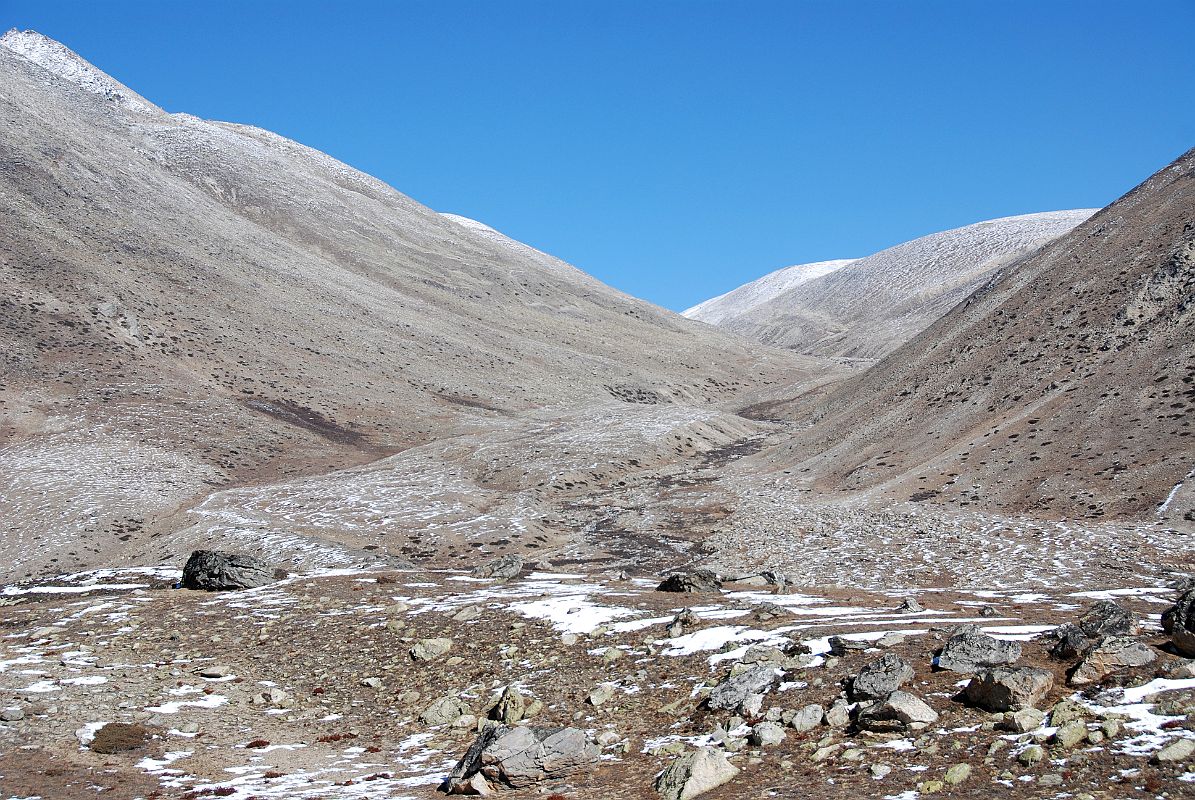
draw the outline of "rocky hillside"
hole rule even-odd
[[[1189,524],[1195,517],[1195,488],[1190,480],[1195,457],[1191,426],[1195,392],[1195,151],[1188,152],[1088,221],[995,277],[935,324],[873,368],[838,387],[814,413],[817,423],[765,458],[823,488],[858,490],[890,497],[1073,518],[1132,518]],[[811,409],[789,410],[803,420]]]
[[[686,316],[730,329],[762,342],[804,353],[871,360],[887,354],[931,324],[978,287],[997,270],[1067,232],[1094,213],[1094,208],[1033,214],[991,220],[923,237],[857,260],[821,262],[782,269],[683,312]]]
[[[614,447],[642,467],[731,442],[751,432],[752,424],[723,411],[749,402],[754,387],[802,380],[813,363],[753,349],[728,335],[622,294],[558,260],[477,226],[447,218],[321,153],[260,129],[166,113],[57,43],[30,32],[12,31],[0,43],[0,388],[0,485],[7,531],[2,556],[14,576],[143,557],[145,542],[210,519],[190,512],[218,490],[326,474],[478,431],[550,430],[563,437],[568,413],[594,429],[575,434],[560,452],[452,453],[470,464],[444,464],[436,453],[382,466],[374,496],[343,482],[319,502],[338,508],[365,504],[371,534],[346,546],[387,553],[387,525],[425,526],[440,508],[454,509],[453,529],[488,518],[494,530],[527,529],[550,479],[579,486],[569,469],[613,459],[597,421],[621,419],[635,431]],[[277,524],[289,536],[347,536],[320,508],[297,526],[294,513]],[[259,543],[267,538],[250,512],[219,501],[234,534]],[[487,496],[526,490],[499,520]]]

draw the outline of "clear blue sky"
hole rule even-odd
[[[620,289],[678,310],[783,265],[862,255],[924,234],[1002,215],[1106,204],[1195,143],[1195,1],[1051,2],[1046,0],[829,2],[538,2],[468,1],[404,2],[0,0],[0,26],[32,28],[59,40],[167,110],[256,124],[328,152],[434,208],[469,215],[577,265]]]

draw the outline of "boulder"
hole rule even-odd
[[[730,763],[723,752],[710,747],[702,747],[677,759],[659,774],[655,783],[656,790],[664,800],[690,800],[728,782],[738,774],[739,769]]]
[[[720,591],[722,583],[718,575],[713,571],[706,569],[698,569],[688,572],[679,572],[668,575],[657,587],[656,591],[679,593],[708,593]]]
[[[239,590],[257,588],[274,582],[278,579],[275,569],[260,559],[246,554],[209,550],[196,550],[189,557],[184,567],[180,584],[183,588],[210,591]]]
[[[922,700],[913,694],[898,690],[868,707],[860,710],[857,720],[858,725],[861,729],[876,732],[886,732],[901,731],[910,726],[923,726],[938,721],[938,714]]]
[[[491,578],[501,580],[509,580],[518,576],[522,570],[525,561],[518,555],[509,554],[480,565],[472,570],[471,575],[478,578]]]
[[[1004,641],[982,633],[978,626],[972,624],[959,627],[948,641],[934,661],[935,666],[947,670],[963,673],[974,673],[984,668],[1010,664],[1018,660],[1021,655],[1021,645],[1014,641]]]
[[[846,701],[839,698],[824,712],[823,723],[829,727],[836,728],[844,727],[848,725],[850,721],[850,706]]]
[[[1085,635],[1078,625],[1071,623],[1065,623],[1049,633],[1049,638],[1055,641],[1050,650],[1050,656],[1060,660],[1068,660],[1080,657],[1084,653],[1092,647],[1095,643]]]
[[[700,622],[699,618],[690,608],[683,608],[672,620],[667,629],[667,635],[672,638],[675,638],[686,634],[695,629]]]
[[[1001,728],[1017,733],[1025,733],[1036,730],[1041,727],[1045,719],[1045,713],[1035,708],[1026,707],[1009,714],[1006,714],[1001,724]]]
[[[1179,763],[1191,760],[1195,753],[1195,740],[1189,739],[1179,739],[1168,744],[1155,753],[1151,760],[1156,763]]]
[[[773,666],[761,665],[749,669],[737,675],[728,678],[713,689],[707,700],[708,707],[715,710],[737,709],[752,695],[763,694],[776,685],[779,679]]]
[[[419,640],[409,651],[411,658],[416,661],[431,661],[447,653],[453,647],[453,640],[449,638],[431,638]]]
[[[796,710],[788,721],[789,726],[798,732],[803,732],[814,729],[823,721],[824,711],[820,705],[814,704],[810,704]]]
[[[509,725],[517,722],[525,716],[526,703],[524,698],[517,688],[512,685],[506,687],[490,711],[489,718]]]
[[[852,699],[857,700],[877,699],[889,695],[914,678],[913,667],[894,653],[888,653],[863,667],[856,677],[852,680],[850,688]]]
[[[1172,642],[1177,650],[1184,655],[1195,657],[1195,589],[1190,589],[1181,595],[1175,605],[1163,613],[1162,620],[1163,629],[1171,638]]]
[[[924,607],[913,597],[906,597],[896,609],[898,613],[921,613],[925,611]]]
[[[1068,681],[1071,685],[1079,686],[1092,683],[1120,670],[1152,663],[1157,657],[1155,651],[1136,639],[1129,637],[1110,637],[1089,651],[1077,665],[1069,672]]]
[[[753,728],[748,740],[753,746],[762,747],[774,746],[783,742],[785,737],[785,731],[782,725],[775,722],[759,722]]]
[[[585,732],[574,728],[560,728],[494,725],[482,732],[454,768],[441,787],[446,792],[456,794],[487,794],[498,788],[523,789],[546,781],[560,779],[597,764],[600,757],[600,748],[588,740]]]
[[[990,712],[1002,712],[1034,707],[1042,701],[1053,686],[1053,673],[1047,670],[1028,667],[1000,667],[981,671],[972,678],[965,690],[965,696],[970,703]]]
[[[841,657],[846,655],[851,652],[861,652],[871,647],[871,643],[865,640],[853,639],[849,639],[839,636],[830,636],[827,641],[830,654],[837,657]]]
[[[457,697],[452,695],[446,695],[436,700],[420,714],[420,721],[429,726],[437,726],[451,724],[464,715],[470,713],[469,707]]]
[[[1104,600],[1096,603],[1079,619],[1078,626],[1083,635],[1090,639],[1100,639],[1111,636],[1130,636],[1138,634],[1139,624],[1135,615],[1112,601]]]

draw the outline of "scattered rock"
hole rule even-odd
[[[277,581],[275,570],[262,560],[246,554],[209,550],[196,550],[189,557],[184,567],[180,586],[187,589],[217,591],[252,589]]]
[[[519,555],[508,554],[478,566],[472,570],[471,576],[478,578],[491,578],[501,580],[509,580],[518,576],[523,569],[524,561]]]
[[[722,582],[716,573],[707,569],[697,569],[689,572],[674,573],[667,576],[657,587],[657,591],[679,593],[707,593],[720,591]]]
[[[457,794],[488,794],[496,788],[522,789],[547,781],[560,779],[597,764],[600,757],[600,748],[588,740],[584,731],[573,728],[559,728],[495,725],[484,730],[453,769],[441,788],[447,792]]]
[[[914,678],[913,667],[896,654],[889,653],[863,667],[856,677],[851,682],[850,689],[852,698],[856,700],[878,699],[889,695]]]
[[[1084,635],[1079,626],[1072,623],[1065,623],[1050,633],[1049,638],[1056,641],[1049,651],[1052,657],[1061,660],[1070,660],[1079,657],[1092,647],[1095,643]]]
[[[594,707],[599,707],[610,701],[614,697],[616,692],[616,687],[612,684],[608,683],[604,683],[599,685],[590,691],[587,697],[587,701]]]
[[[730,763],[723,752],[709,747],[702,747],[691,753],[679,758],[667,767],[656,779],[655,788],[664,800],[689,800],[726,783],[739,773],[739,769]]]
[[[810,704],[794,712],[788,722],[788,725],[796,731],[801,732],[811,730],[819,725],[823,721],[824,712],[821,706],[816,704]]]
[[[1086,740],[1088,732],[1086,725],[1083,721],[1075,719],[1067,722],[1057,729],[1052,739],[1053,742],[1064,749],[1069,749]]]
[[[412,659],[416,661],[431,661],[444,655],[453,647],[453,640],[449,638],[431,638],[419,640],[409,651]]]
[[[949,785],[958,785],[969,779],[972,773],[972,767],[966,763],[957,763],[949,768],[944,777],[944,782]]]
[[[1044,749],[1039,745],[1029,745],[1017,755],[1017,760],[1023,764],[1028,765],[1032,765],[1041,761],[1045,755]]]
[[[367,677],[361,680],[361,685],[367,688],[379,689],[383,687],[383,681],[377,677]]]
[[[947,670],[963,673],[974,673],[984,668],[1010,664],[1018,660],[1021,655],[1021,645],[1014,641],[1004,641],[982,633],[978,626],[973,624],[963,626],[956,630],[934,661],[935,666]]]
[[[861,652],[871,647],[870,643],[864,640],[848,639],[838,636],[831,636],[828,640],[830,654],[837,657],[842,657],[851,652]]]
[[[1012,668],[1001,667],[981,671],[972,678],[965,690],[967,701],[990,712],[1002,712],[1034,707],[1042,701],[1053,686],[1054,677],[1052,672],[1042,669],[1027,667]]]
[[[1177,650],[1184,655],[1195,657],[1195,589],[1187,589],[1173,606],[1162,614],[1162,628],[1171,638],[1172,642]]]
[[[896,610],[899,613],[922,613],[926,609],[913,597],[905,597]]]
[[[696,628],[700,621],[699,617],[689,608],[683,608],[673,619],[667,629],[667,635],[672,638],[678,637],[690,632]]]
[[[776,671],[772,666],[762,665],[747,670],[737,675],[728,678],[713,689],[707,700],[708,707],[715,710],[727,710],[739,708],[750,695],[765,693],[778,683]]]
[[[860,711],[857,722],[861,729],[876,732],[900,731],[911,725],[926,725],[937,721],[939,715],[921,699],[907,692],[895,691],[875,704]]]
[[[828,726],[834,728],[844,727],[850,723],[850,706],[843,699],[838,699],[824,712],[824,723]]]
[[[436,726],[452,724],[463,715],[470,713],[470,709],[464,702],[454,695],[446,695],[436,700],[420,714],[420,720],[427,726]]]
[[[1151,760],[1156,763],[1177,762],[1183,762],[1189,760],[1195,753],[1195,739],[1177,739],[1155,753]]]
[[[1090,715],[1089,710],[1081,704],[1069,699],[1063,699],[1053,706],[1050,713],[1050,724],[1055,727],[1060,727],[1073,720],[1086,720]]]
[[[525,699],[516,686],[511,685],[506,687],[490,712],[489,718],[509,725],[517,722],[524,718],[526,709]]]
[[[751,744],[758,747],[764,747],[773,746],[782,743],[785,738],[785,732],[783,726],[775,722],[760,722],[754,726],[749,737]]]
[[[1079,621],[1078,626],[1083,635],[1090,639],[1100,639],[1111,636],[1132,636],[1138,634],[1139,626],[1136,616],[1113,601],[1103,600],[1094,604]]]
[[[1154,650],[1134,638],[1126,637],[1110,637],[1090,650],[1069,674],[1068,681],[1071,685],[1085,685],[1099,680],[1119,670],[1151,663],[1157,658]]]
[[[197,670],[197,674],[201,677],[212,679],[224,678],[233,674],[233,669],[229,665],[221,664],[214,665],[203,667]]]
[[[1004,729],[1017,733],[1025,733],[1036,730],[1041,727],[1045,719],[1045,713],[1037,708],[1026,707],[1004,716],[1001,725]]]
[[[21,708],[13,707],[0,710],[0,720],[7,722],[13,722],[23,720],[25,717],[25,713]]]
[[[461,622],[473,621],[482,617],[482,610],[480,606],[474,605],[470,605],[461,609],[450,618],[454,621]]]

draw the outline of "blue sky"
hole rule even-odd
[[[1002,215],[1107,204],[1195,143],[1195,61],[1191,57],[1195,2],[1049,2],[1041,0],[882,2],[575,2],[333,2],[217,0],[182,2],[0,0],[0,26],[32,28],[59,40],[167,110],[256,124],[328,152],[437,210],[466,214],[567,260],[623,290],[678,310],[787,264],[863,255],[924,234]]]

